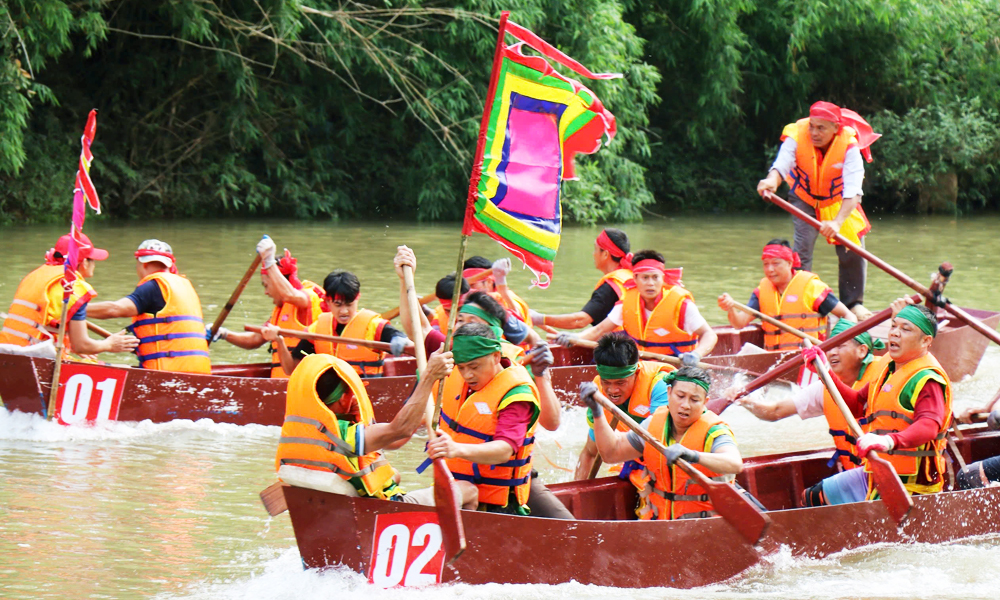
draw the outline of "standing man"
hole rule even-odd
[[[579,329],[589,325],[601,323],[620,300],[625,291],[625,284],[632,279],[630,244],[627,236],[623,231],[606,227],[596,239],[593,256],[594,266],[603,274],[597,283],[588,301],[579,312],[556,315],[545,315],[534,310],[530,311],[532,324],[538,327],[553,327],[563,329]]]
[[[829,239],[839,233],[852,242],[864,247],[863,237],[871,228],[861,206],[864,169],[862,154],[869,163],[872,159],[869,147],[880,135],[873,132],[871,126],[856,113],[828,102],[816,102],[810,109],[809,117],[786,126],[781,134],[782,143],[778,155],[766,177],[757,184],[758,193],[775,192],[783,179],[790,187],[789,202],[806,212],[814,212],[823,227],[818,232],[808,224],[793,217],[794,231],[794,250],[800,255],[803,270],[811,270],[814,245],[818,233]],[[866,261],[838,243],[831,241],[836,247],[839,264],[839,294],[845,305],[862,320],[872,314],[863,306],[866,271]]]
[[[142,368],[169,371],[210,374],[211,368],[200,300],[194,288],[187,278],[178,273],[175,257],[169,244],[155,239],[149,239],[141,243],[136,253],[136,271],[140,281],[132,294],[119,300],[96,303],[91,306],[89,315],[97,319],[132,317],[132,324],[128,328],[139,340],[137,354]]]

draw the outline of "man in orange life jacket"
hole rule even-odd
[[[262,260],[261,281],[265,294],[273,300],[274,308],[268,324],[279,328],[304,331],[312,324],[322,311],[322,288],[309,281],[299,281],[296,261],[286,248],[280,261],[275,259],[276,246],[271,238],[266,234],[257,246],[257,251]],[[224,340],[243,349],[255,349],[268,342],[262,334],[254,332],[235,332],[221,326],[212,341]],[[277,342],[271,342],[272,363],[271,378],[287,378],[288,374],[282,369],[277,352]],[[299,340],[285,337],[286,344],[297,344]]]
[[[955,487],[959,489],[970,489],[1000,485],[1000,454],[969,464],[956,474]],[[988,413],[987,426],[990,431],[1000,431],[1000,395],[997,395],[990,403],[982,407],[969,408],[962,412],[959,421],[968,424],[972,422],[972,415],[978,413]]]
[[[847,425],[822,381],[814,381],[794,394],[773,403],[747,395],[738,402],[757,417],[766,421],[777,421],[797,413],[802,420],[825,416],[829,425],[829,431],[834,440],[835,451],[827,466],[833,467],[839,462],[844,471],[863,464],[855,451],[856,438],[851,434]],[[850,382],[853,389],[859,389],[870,382],[882,368],[884,362],[891,359],[887,356],[876,358],[872,353],[872,349],[884,350],[885,346],[881,340],[874,340],[867,331],[862,333],[838,346],[830,349],[827,353],[831,369],[843,382]],[[835,336],[850,328],[854,323],[842,318],[832,329],[831,336]],[[858,421],[864,427],[864,419]]]
[[[782,143],[778,155],[765,178],[758,183],[757,190],[762,194],[766,191],[775,192],[783,179],[790,185],[789,202],[807,213],[814,212],[822,227],[819,232],[803,221],[793,217],[795,232],[795,250],[801,257],[803,269],[811,271],[813,250],[818,233],[829,239],[838,232],[850,241],[863,247],[863,237],[872,229],[861,206],[864,171],[862,156],[870,163],[872,159],[869,147],[880,135],[873,132],[870,125],[856,113],[828,102],[816,102],[810,109],[809,116],[785,127],[781,135]],[[866,261],[835,241],[835,245],[839,262],[839,293],[846,306],[856,312],[860,319],[871,314],[863,306],[866,271]]]
[[[747,305],[794,328],[818,338],[825,339],[828,313],[851,321],[856,321],[856,317],[815,274],[799,268],[800,262],[797,254],[793,252],[787,240],[773,239],[764,246],[762,260],[765,276],[751,295]],[[765,351],[784,351],[801,348],[803,344],[801,338],[767,323],[763,323]],[[732,297],[727,292],[718,297],[718,307],[727,312],[728,320],[733,327],[740,329],[748,325],[755,317],[736,308]]]
[[[17,289],[13,301],[0,331],[0,344],[8,344],[19,347],[29,347],[55,338],[61,321],[64,291],[62,282],[65,272],[64,264],[71,239],[69,235],[61,236],[55,246],[48,251],[45,264],[35,269],[22,280]],[[78,242],[79,263],[68,304],[66,337],[68,342],[66,348],[80,355],[91,355],[103,352],[130,352],[138,346],[137,338],[123,332],[116,333],[104,340],[92,340],[87,333],[88,302],[98,294],[84,279],[93,277],[97,261],[107,260],[109,254],[107,250],[95,248],[89,238],[81,232]],[[55,358],[54,351],[49,350],[51,357]]]
[[[580,383],[580,397],[595,415],[594,429],[597,448],[605,462],[611,463],[642,459],[644,465],[643,478],[633,480],[639,487],[639,506],[636,513],[642,520],[665,520],[714,516],[715,512],[705,490],[675,464],[678,458],[684,459],[706,475],[716,480],[729,481],[742,470],[743,462],[732,431],[717,415],[705,408],[710,382],[708,374],[698,367],[684,367],[668,374],[666,378],[670,391],[668,405],[661,407],[641,423],[641,427],[647,430],[667,447],[666,457],[631,430],[626,433],[612,430],[594,396],[599,387],[592,382]]]
[[[638,346],[625,332],[612,332],[602,337],[594,351],[594,360],[598,374],[594,381],[604,395],[638,423],[643,421],[660,407],[668,403],[669,392],[665,379],[668,373],[674,370],[673,366],[653,361],[639,361]],[[579,456],[574,479],[579,480],[588,478],[598,453],[593,429],[594,415],[588,408],[587,418],[590,428],[587,441]],[[642,468],[642,464],[631,460],[620,469],[619,476],[624,479],[628,477],[633,470]],[[625,423],[617,423],[617,431],[630,431]]]
[[[367,309],[359,309],[360,291],[360,282],[354,274],[343,270],[335,270],[325,278],[323,286],[331,312],[324,312],[307,328],[310,333],[390,343],[392,356],[400,356],[409,342],[404,333],[396,329],[377,313]],[[269,341],[277,340],[280,363],[285,372],[291,372],[306,355],[316,353],[332,354],[350,363],[362,377],[381,377],[385,353],[354,345],[302,340],[290,352],[283,339],[277,339],[277,327],[268,324],[263,331],[263,337]]]
[[[454,274],[449,274],[438,281],[435,287],[435,295],[439,301],[439,305],[430,317],[430,323],[431,327],[446,335],[448,331],[448,323],[453,296],[455,282],[456,278]],[[467,294],[471,289],[468,283],[463,277],[461,281],[461,296]]]
[[[946,437],[952,416],[951,380],[929,350],[937,331],[937,319],[926,307],[915,305],[907,298],[900,298],[891,305],[893,316],[888,336],[888,355],[891,360],[880,362],[878,372],[867,385],[855,390],[845,384],[838,377],[833,378],[848,407],[856,418],[866,420],[867,432],[856,441],[857,455],[863,460],[872,449],[892,463],[910,494],[928,494],[942,491],[944,482]],[[804,504],[808,506],[853,502],[877,498],[867,464],[865,469],[848,470],[828,478],[804,492]],[[823,354],[811,348],[804,351],[808,362]]]
[[[579,329],[589,325],[601,323],[611,312],[624,294],[626,283],[632,279],[630,244],[627,236],[623,231],[606,227],[596,239],[593,256],[594,266],[603,274],[583,308],[579,312],[557,315],[547,315],[531,310],[532,324],[538,327],[554,327],[562,329]]]
[[[621,301],[600,324],[579,334],[560,334],[556,341],[561,345],[571,346],[576,338],[594,341],[617,329],[623,329],[637,344],[640,350],[678,356],[686,366],[694,366],[716,346],[717,335],[701,315],[691,295],[680,283],[681,269],[666,269],[663,255],[653,250],[643,250],[634,254],[632,269],[633,279],[625,284],[626,289]]]
[[[474,256],[463,262],[463,277],[467,280],[484,271],[490,270],[493,275],[470,284],[472,289],[486,292],[497,300],[506,309],[523,322],[531,323],[530,309],[525,301],[512,291],[507,285],[506,276],[510,273],[512,266],[509,258],[498,259],[492,263],[486,258],[479,256]]]
[[[91,306],[88,314],[97,319],[132,317],[132,324],[127,328],[139,338],[138,357],[142,368],[158,370],[197,373],[211,373],[210,361],[200,300],[194,288],[187,278],[179,274],[171,247],[162,241],[152,239],[143,241],[136,252],[136,271],[141,281],[131,294],[119,300],[96,303]]]

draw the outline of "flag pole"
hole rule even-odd
[[[62,313],[55,346],[56,352],[56,356],[46,412],[46,419],[49,421],[53,420],[58,393],[60,374],[64,351],[64,340],[68,319],[68,299],[64,298]]]

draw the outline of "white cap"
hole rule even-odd
[[[168,267],[172,267],[174,263],[173,253],[170,245],[157,239],[149,239],[144,241],[140,244],[136,253],[137,260],[142,263],[157,262],[161,263]]]

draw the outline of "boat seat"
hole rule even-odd
[[[359,497],[357,490],[348,482],[336,474],[290,465],[282,465],[277,472],[279,479],[288,484],[294,486],[348,496]]]

